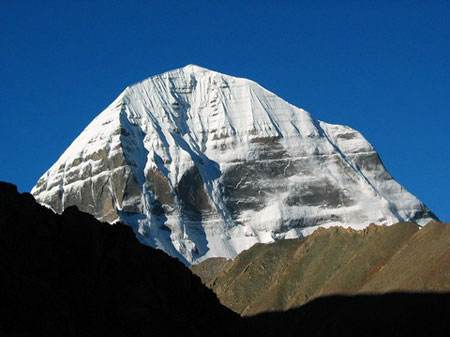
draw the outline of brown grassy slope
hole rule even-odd
[[[213,257],[215,258],[210,258],[199,264],[192,266],[192,270],[195,274],[199,276],[204,284],[208,284],[213,281],[218,274],[223,271],[226,267],[228,263],[232,263],[232,261],[225,258],[219,257]]]
[[[297,307],[317,297],[333,294],[352,294],[368,292],[382,292],[398,290],[413,291],[427,290],[432,291],[450,290],[450,226],[438,223],[432,223],[419,230],[418,226],[412,223],[402,223],[391,226],[370,226],[364,230],[360,231],[338,227],[318,230],[306,238],[299,240],[287,240],[265,245],[259,244],[240,254],[234,261],[222,264],[203,281],[214,290],[222,303],[235,311],[244,315],[253,315],[262,312],[284,310]],[[192,268],[194,272],[206,268],[203,263]],[[215,261],[207,261],[209,269]]]
[[[361,290],[367,292],[408,291],[446,291],[450,290],[450,226],[440,223],[435,222],[429,224],[415,234],[404,246],[400,248],[388,263],[368,282],[364,286]]]

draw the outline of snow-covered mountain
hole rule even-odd
[[[149,78],[126,88],[117,99],[94,119],[38,182],[31,192],[37,200],[59,213],[72,204],[104,221],[113,222],[120,220],[132,226],[141,242],[161,249],[187,263],[194,263],[213,256],[231,257],[258,242],[265,243],[280,239],[298,237],[311,233],[316,227],[337,225],[361,228],[371,224],[392,224],[400,221],[411,220],[423,224],[435,217],[416,197],[408,192],[389,175],[374,149],[360,133],[346,126],[330,124],[313,119],[309,113],[288,103],[252,81],[227,75],[192,65]]]

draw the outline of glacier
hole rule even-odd
[[[377,152],[359,132],[347,126],[329,124],[315,119],[307,112],[290,104],[251,80],[230,76],[194,65],[188,65],[153,77],[128,87],[102,112],[94,119],[41,178],[31,192],[37,201],[59,213],[73,205],[108,223],[120,221],[132,226],[139,240],[144,244],[161,249],[189,265],[211,257],[232,257],[255,244],[307,235],[319,227],[343,226],[361,229],[371,224],[388,225],[404,220],[424,224],[436,218],[426,206],[394,180],[385,168]]]

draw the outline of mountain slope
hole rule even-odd
[[[343,225],[361,228],[373,223],[390,224],[402,221],[416,221],[422,224],[435,218],[428,209],[394,180],[385,169],[377,153],[361,134],[349,127],[329,124],[313,119],[309,113],[290,104],[250,80],[229,76],[196,66],[190,65],[145,80],[125,89],[114,102],[95,118],[37,183],[32,192],[36,200],[59,213],[73,204],[103,221],[122,221],[132,226],[141,242],[159,248],[189,265],[214,256],[231,257],[259,242],[267,243],[286,238],[296,238],[310,233],[319,226]]]
[[[222,306],[212,292],[201,284],[200,280],[178,261],[162,252],[139,244],[130,228],[121,224],[112,226],[98,221],[90,215],[80,212],[74,207],[66,209],[62,215],[56,215],[50,210],[36,203],[30,193],[19,194],[13,185],[0,182],[0,336],[7,336],[177,336],[208,336],[213,335],[232,336],[239,327],[238,316]]]
[[[450,292],[450,226],[435,222],[427,225],[421,229],[414,223],[401,223],[386,227],[373,225],[361,231],[339,228],[320,229],[304,239],[287,240],[265,245],[257,244],[228,262],[212,259],[193,266],[192,270],[200,276],[206,284],[214,290],[223,304],[237,312],[246,315],[252,315],[263,312],[285,310],[297,307],[315,298],[335,294],[384,293],[397,291],[412,292]],[[213,269],[214,264],[220,266]]]

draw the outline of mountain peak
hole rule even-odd
[[[350,128],[317,121],[307,112],[290,104],[253,82],[218,73],[195,65],[188,65],[147,79],[126,89],[111,105],[95,118],[39,181],[32,191],[38,201],[60,213],[72,204],[104,221],[113,222],[120,220],[132,226],[141,242],[162,249],[188,264],[213,256],[231,257],[258,242],[267,242],[306,235],[318,227],[343,226],[361,228],[373,223],[386,225],[407,220],[423,223],[433,218],[429,210],[416,198],[399,185],[387,172],[374,149],[360,133]]]
[[[163,84],[167,87],[163,88],[167,90],[173,89],[178,86],[185,87],[188,85],[194,85],[198,78],[214,78],[216,81],[208,81],[204,83],[208,86],[213,85],[217,80],[221,82],[228,80],[229,81],[241,83],[242,80],[248,81],[248,80],[235,77],[212,70],[193,64],[188,64],[188,65],[163,72],[159,74],[153,75],[141,81],[127,87],[124,93],[127,93],[130,88],[138,88],[144,86],[150,86],[151,91],[154,89],[155,81],[166,81],[170,82],[169,85]]]
[[[185,66],[169,70],[162,73],[151,76],[147,79],[165,77],[169,75],[174,75],[182,73],[187,74],[199,74],[206,73],[215,74],[219,74],[225,76],[229,76],[213,70],[200,66],[193,64],[187,64]]]
[[[211,73],[218,73],[218,72],[193,64],[187,64],[187,65],[164,72],[158,75],[152,76],[153,77],[162,76],[168,74],[179,73],[181,72],[190,74]]]
[[[199,66],[194,64],[189,64],[181,68],[182,69],[186,71],[193,72],[203,72],[207,71],[209,72],[213,72],[213,71],[204,67]]]

